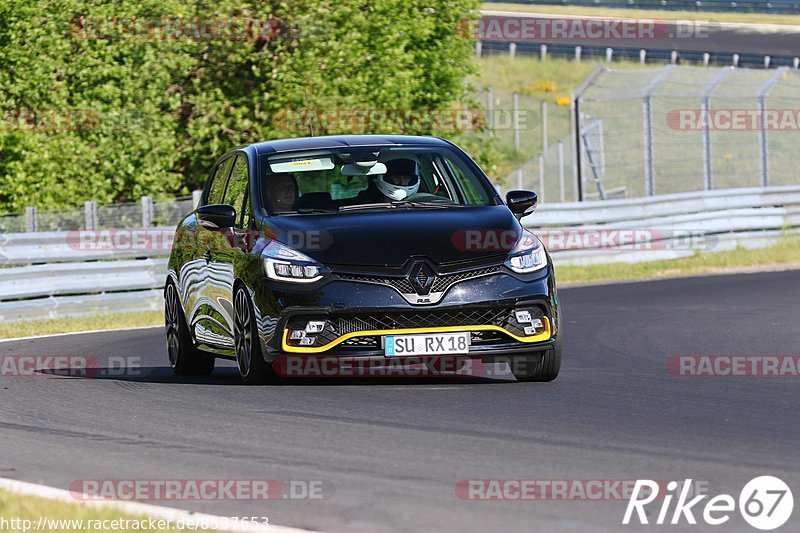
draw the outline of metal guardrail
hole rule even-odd
[[[721,251],[741,247],[756,248],[776,242],[789,231],[796,232],[800,229],[800,186],[719,190],[606,201],[542,204],[533,215],[522,220],[525,226],[534,229],[548,245],[557,264],[589,264],[615,262],[641,262],[691,256],[698,250]],[[80,231],[0,235],[0,257],[5,268],[0,268],[0,320],[9,321],[67,317],[99,313],[157,310],[163,307],[161,292],[166,274],[166,247],[154,247],[143,250],[92,250],[74,246]],[[585,246],[588,234],[595,243],[598,236],[635,235],[634,246]],[[143,231],[169,235],[170,228],[155,228]]]
[[[584,265],[617,262],[644,262],[693,256],[699,251],[727,251],[738,247],[759,248],[774,244],[787,234],[800,232],[800,186],[786,186],[767,188],[750,188],[684,193],[641,198],[542,205],[533,215],[522,220],[525,226],[535,230],[546,243],[555,262],[562,264]],[[613,246],[604,246],[603,241],[611,242]]]

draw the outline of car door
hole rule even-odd
[[[218,348],[233,349],[233,285],[236,278],[236,264],[246,252],[248,239],[244,216],[244,208],[248,185],[248,163],[245,154],[238,153],[235,158],[226,189],[221,203],[233,206],[237,214],[235,226],[214,231],[214,245],[211,249],[208,265],[209,279],[207,299],[213,307],[213,317],[216,323],[222,326],[215,333]]]
[[[230,297],[226,291],[226,277],[212,262],[217,249],[228,246],[224,230],[210,228],[198,223],[195,241],[195,254],[191,261],[183,265],[188,270],[181,277],[187,280],[193,280],[187,294],[186,307],[192,311],[186,314],[192,317],[190,323],[197,342],[207,348],[232,348],[231,332],[224,309]],[[232,155],[219,162],[205,189],[202,204],[207,205],[224,203],[225,193],[236,155]]]

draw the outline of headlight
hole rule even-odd
[[[547,266],[547,257],[545,249],[540,240],[532,233],[524,229],[522,234],[506,260],[505,265],[513,271],[519,273],[530,273],[541,269]]]
[[[262,252],[263,263],[265,272],[268,278],[279,281],[295,283],[309,283],[316,282],[329,272],[327,268],[305,255],[276,241],[271,241]]]

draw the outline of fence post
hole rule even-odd
[[[92,201],[86,201],[84,205],[85,230],[89,231],[97,230],[97,211],[96,202]]]
[[[564,156],[563,142],[559,140],[557,144],[558,168],[559,190],[560,202],[565,202],[565,187]]]
[[[648,197],[654,195],[654,154],[652,128],[651,95],[654,90],[676,66],[672,64],[664,67],[648,84],[643,91],[643,132],[645,184],[645,193]]]
[[[27,206],[25,210],[26,232],[38,232],[38,224],[37,209],[31,206]]]
[[[766,188],[769,184],[768,153],[766,118],[766,97],[771,88],[778,83],[786,71],[788,71],[788,67],[779,67],[762,85],[758,91],[759,131],[760,161],[760,170],[761,186]]]
[[[701,118],[703,125],[702,133],[703,149],[704,187],[707,191],[713,189],[713,182],[711,158],[711,141],[709,124],[710,116],[709,102],[711,94],[715,88],[734,67],[730,66],[728,67],[723,67],[711,82],[705,88],[701,94]]]
[[[539,179],[539,192],[538,197],[540,201],[544,201],[545,197],[545,175],[544,158],[541,153],[538,157]]]
[[[575,181],[576,201],[583,201],[583,185],[581,153],[582,149],[581,135],[582,125],[580,106],[580,98],[588,87],[592,84],[599,75],[608,70],[604,65],[598,65],[593,71],[579,86],[573,93],[571,99],[571,131],[574,143],[573,176]]]
[[[495,132],[494,109],[494,103],[493,90],[489,86],[487,94],[487,117],[490,131],[493,136]]]
[[[541,113],[542,135],[542,153],[546,157],[548,150],[548,112],[547,101],[543,100],[541,102]]]
[[[514,141],[515,149],[518,153],[521,148],[520,132],[519,119],[519,94],[515,92],[512,99],[513,103],[512,112],[512,118],[513,124],[512,124],[514,135]]]
[[[142,214],[142,227],[147,228],[152,227],[153,221],[153,199],[149,196],[144,196],[141,198]]]

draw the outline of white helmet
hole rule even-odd
[[[375,180],[375,184],[382,194],[394,201],[400,201],[418,192],[420,184],[417,163],[410,159],[395,159],[386,163],[387,169],[386,173]]]

